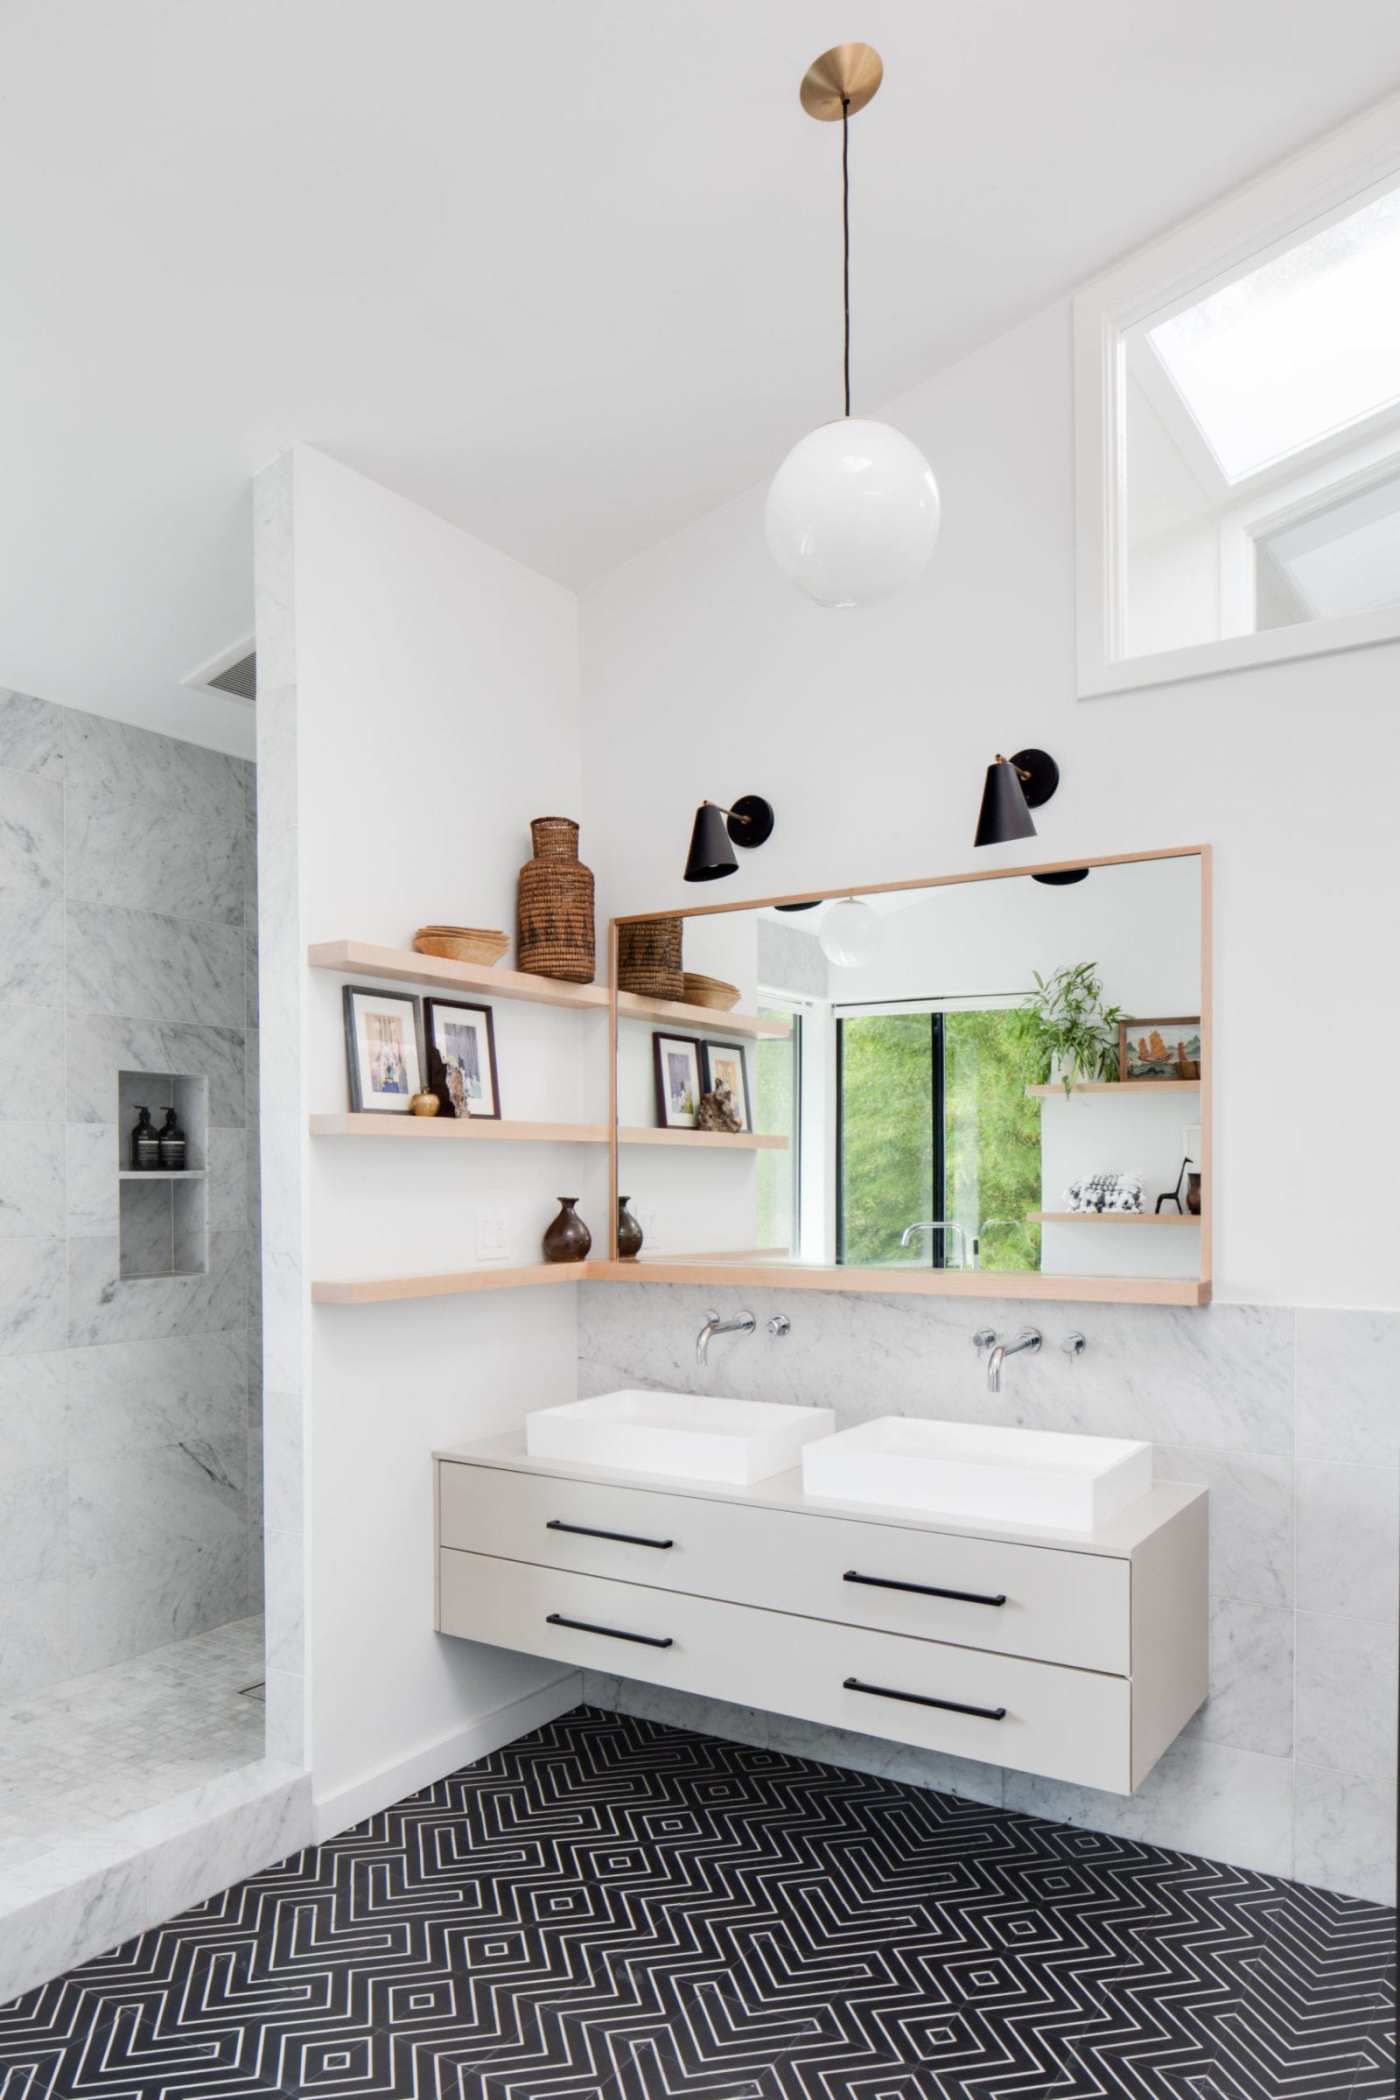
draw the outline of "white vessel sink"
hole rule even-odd
[[[974,1520],[1090,1531],[1111,1521],[1152,1487],[1152,1446],[1136,1441],[886,1416],[807,1446],[802,1453],[803,1487],[807,1494]]]
[[[613,1469],[743,1485],[795,1468],[804,1445],[811,1439],[829,1437],[835,1420],[832,1410],[659,1392],[624,1390],[533,1412],[526,1419],[526,1450],[531,1457],[568,1459]]]

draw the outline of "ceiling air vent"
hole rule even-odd
[[[182,683],[189,687],[213,692],[251,703],[256,701],[256,652],[252,640],[244,640],[234,647],[226,649],[186,676]]]

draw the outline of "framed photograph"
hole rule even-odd
[[[739,1118],[739,1131],[750,1134],[753,1128],[745,1052],[743,1044],[705,1041],[702,1046],[702,1072],[705,1092],[717,1092],[722,1086],[727,1093],[730,1105]]]
[[[350,1103],[353,1112],[409,1114],[411,1097],[423,1087],[420,1045],[420,1003],[418,997],[347,985],[343,990]]]
[[[697,1129],[700,1097],[703,1090],[699,1039],[657,1031],[653,1033],[658,1119],[661,1128]]]
[[[1119,1024],[1119,1081],[1198,1080],[1201,1075],[1201,1020],[1198,1016],[1156,1018],[1123,1018]]]
[[[501,1114],[492,1012],[486,1005],[429,998],[423,1002],[429,1086],[453,1117],[499,1119]]]

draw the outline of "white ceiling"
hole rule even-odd
[[[447,0],[3,0],[0,25],[0,683],[234,748],[247,748],[248,709],[181,690],[180,676],[250,631],[249,476],[293,439],[310,440],[548,574],[577,587],[764,474],[798,435],[839,408],[837,132],[801,115],[795,89],[805,63],[841,37],[863,36],[883,51],[887,84],[852,129],[856,407],[873,407],[1400,82],[1400,12],[1391,0],[1340,0],[1279,15],[1276,1],[990,0],[943,10],[899,0],[515,0],[496,8]]]

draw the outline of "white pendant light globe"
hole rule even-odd
[[[881,920],[868,904],[853,897],[836,904],[824,917],[818,935],[819,944],[828,961],[837,967],[856,968],[872,960],[880,946],[883,930]]]
[[[928,564],[938,544],[941,502],[932,469],[914,444],[891,426],[865,418],[846,418],[815,429],[795,446],[779,467],[769,490],[765,519],[768,547],[780,569],[818,604],[831,608],[850,608],[887,597],[912,581]]]

